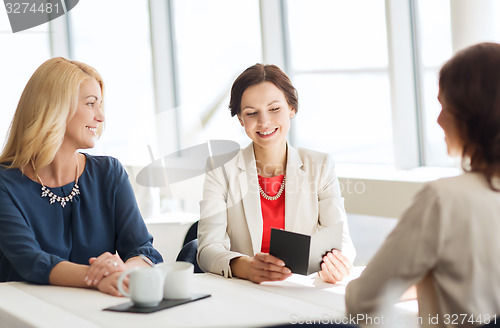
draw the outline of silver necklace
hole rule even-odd
[[[274,201],[278,199],[281,195],[285,188],[286,180],[286,175],[285,175],[281,184],[280,188],[275,196],[270,196],[266,194],[259,183],[259,190],[262,197],[267,200]]]
[[[37,173],[36,177],[42,186],[41,189],[41,198],[48,197],[51,205],[52,204],[58,201],[63,208],[64,208],[68,202],[72,202],[74,196],[80,194],[78,183],[79,163],[77,157],[77,164],[75,182],[71,192],[68,196],[62,197],[54,194],[51,190],[46,187],[41,179]],[[33,162],[31,162],[34,170],[35,170]]]

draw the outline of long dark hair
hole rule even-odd
[[[241,113],[241,101],[244,91],[249,87],[260,83],[266,81],[273,83],[275,86],[283,92],[288,104],[295,110],[296,114],[298,110],[298,95],[289,78],[280,68],[274,65],[255,64],[240,74],[234,82],[231,89],[231,97],[229,105],[229,108],[231,112],[231,117]]]
[[[451,108],[451,112],[456,121],[459,135],[463,143],[463,157],[462,166],[465,171],[480,172],[485,176],[491,189],[496,191],[500,190],[493,186],[493,178],[500,176],[500,44],[494,43],[480,43],[460,51],[443,66],[440,71],[439,83],[440,91]],[[470,164],[465,164],[465,160],[470,160]]]

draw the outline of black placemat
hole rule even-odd
[[[191,298],[185,299],[165,299],[156,306],[152,307],[138,307],[134,306],[133,302],[129,302],[110,307],[103,309],[105,311],[123,312],[140,313],[151,313],[170,308],[180,305],[188,303],[207,298],[211,296],[210,294],[194,294]]]

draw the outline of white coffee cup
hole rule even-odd
[[[178,261],[180,262],[168,263],[163,263],[155,266],[162,271],[164,276],[163,295],[163,299],[186,299],[192,296],[194,280],[194,265],[190,263]]]
[[[163,287],[164,275],[162,271],[156,268],[148,267],[135,267],[124,272],[120,275],[117,286],[120,292],[125,296],[131,298],[135,306],[140,307],[151,307],[156,306],[163,300]],[[123,288],[123,281],[126,276],[130,276],[128,286],[130,292],[126,292]]]

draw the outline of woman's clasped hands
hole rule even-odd
[[[120,273],[126,270],[126,266],[118,254],[113,254],[106,252],[97,257],[93,257],[89,259],[89,267],[85,279],[87,286],[94,286],[103,292],[116,296],[121,296],[121,295],[117,288],[117,281],[120,275]]]

